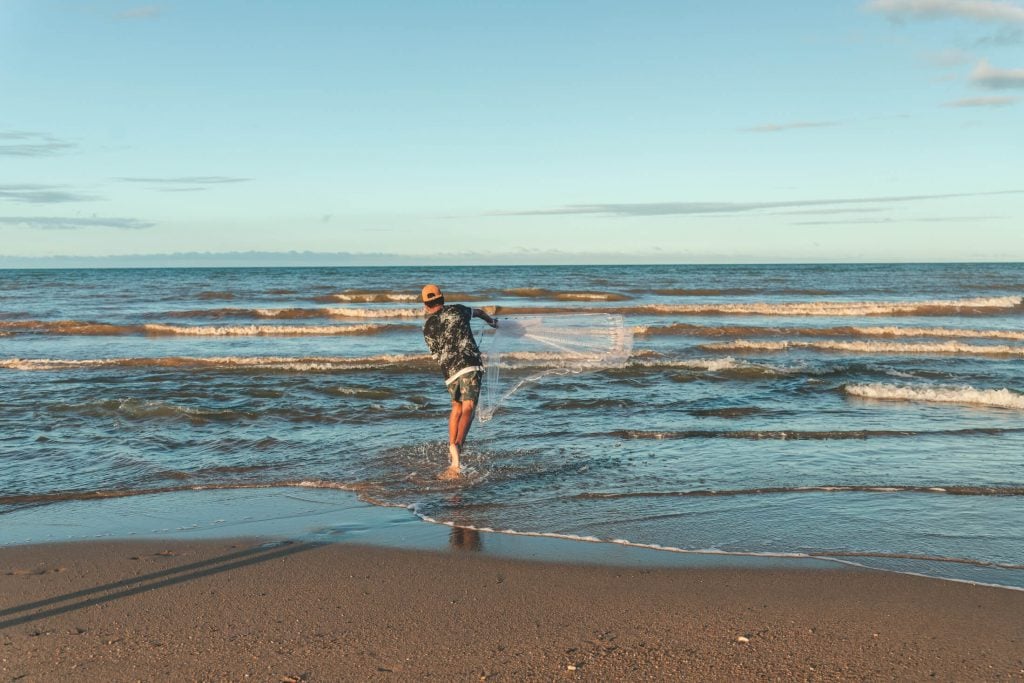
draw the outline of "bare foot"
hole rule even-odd
[[[440,473],[437,478],[440,480],[454,480],[460,478],[460,468],[457,466],[450,466]]]

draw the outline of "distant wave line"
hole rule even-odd
[[[528,308],[502,306],[484,307],[498,315],[525,314],[602,313],[661,315],[753,315],[809,317],[821,316],[834,317],[995,315],[1018,311],[1024,313],[1024,298],[1017,296],[1006,296],[948,300],[912,301],[812,301],[767,303],[759,302],[737,303],[675,304],[649,304],[626,307],[574,308],[542,307]]]
[[[331,356],[291,357],[285,356],[145,357],[132,357],[89,359],[24,359],[18,358],[0,359],[0,369],[27,371],[39,371],[123,367],[143,367],[237,369],[257,369],[303,371],[338,371],[371,369],[380,370],[427,370],[436,371],[437,366],[429,354],[382,354],[367,356]],[[542,366],[546,363],[565,360],[563,355],[549,353],[516,352],[504,354],[501,367],[514,369]],[[591,360],[590,355],[572,359],[584,366]]]
[[[360,324],[319,326],[267,325],[207,326],[185,326],[154,323],[127,325],[70,320],[54,321],[33,321],[0,322],[0,329],[9,330],[17,333],[48,334],[63,336],[113,336],[134,335],[157,336],[316,336],[371,335],[411,329],[407,326],[380,324]]]
[[[249,318],[274,319],[356,318],[361,319],[412,318],[423,318],[423,309],[393,308],[343,308],[258,308],[254,309],[238,308],[215,308],[165,312],[162,316],[176,318]]]
[[[1024,346],[993,345],[989,346],[967,344],[959,342],[929,343],[914,344],[890,342],[836,341],[760,341],[739,340],[701,345],[701,348],[716,351],[785,351],[791,349],[803,349],[819,351],[834,351],[858,353],[901,355],[967,355],[990,356],[1013,356],[1024,357]]]
[[[30,371],[88,368],[134,367],[261,369],[309,371],[365,369],[422,364],[431,360],[428,354],[386,355],[359,357],[170,357],[89,359],[0,359],[0,368]]]
[[[524,288],[492,289],[472,293],[445,291],[446,300],[451,303],[473,302],[511,298],[563,301],[623,301],[632,300],[632,296],[621,292],[590,290],[553,290],[545,288],[523,287]],[[418,294],[405,291],[373,290],[346,290],[342,292],[316,297],[315,301],[327,303],[336,301],[354,303],[419,302]]]
[[[640,336],[660,336],[673,335],[701,337],[775,337],[779,336],[818,337],[858,336],[877,337],[920,337],[1024,340],[1024,331],[1016,330],[984,329],[972,329],[882,326],[870,327],[856,327],[852,326],[819,328],[799,328],[748,326],[704,326],[685,323],[675,323],[663,326],[653,325],[634,327],[634,334]]]

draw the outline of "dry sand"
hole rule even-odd
[[[277,544],[238,540],[201,542],[138,541],[40,545],[0,549],[0,679],[14,681],[255,680],[259,681],[470,680],[1024,680],[1024,592],[867,571],[742,568],[637,568],[556,564],[503,559],[469,551],[427,552],[351,545]],[[462,539],[463,549],[475,547],[471,537]]]

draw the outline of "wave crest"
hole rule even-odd
[[[928,386],[903,386],[880,383],[846,385],[843,390],[849,395],[868,399],[909,401],[932,403],[948,403],[1024,410],[1024,395],[1005,388],[999,389],[979,389],[969,386],[954,387]]]
[[[885,342],[841,341],[836,340],[822,341],[758,341],[738,340],[702,345],[705,349],[719,351],[783,351],[791,349],[801,349],[860,353],[902,355],[915,354],[955,355],[1008,356],[1024,356],[1024,347],[1001,345],[984,346],[955,342],[911,344],[907,343]]]
[[[1024,331],[993,329],[882,326],[866,327],[849,326],[816,328],[751,326],[739,325],[717,326],[705,326],[686,323],[674,323],[666,325],[648,325],[634,327],[634,334],[640,336],[687,336],[713,338],[718,337],[777,337],[781,336],[802,337],[834,337],[851,336],[899,338],[903,337],[1024,340]]]
[[[938,316],[974,315],[995,315],[1024,310],[1024,298],[1017,296],[1006,296],[949,300],[911,301],[841,301],[763,302],[684,304],[650,304],[631,307],[565,308],[548,307],[526,308],[499,306],[489,308],[502,315],[525,314],[598,313],[664,315],[752,315],[809,317]]]

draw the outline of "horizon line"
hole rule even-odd
[[[378,252],[319,252],[294,250],[282,252],[253,251],[239,252],[183,252],[143,254],[76,256],[72,255],[28,256],[0,255],[0,270],[57,269],[100,269],[303,268],[418,267],[486,267],[513,266],[530,267],[545,266],[556,267],[686,265],[860,265],[1001,264],[1024,263],[1020,258],[1000,258],[989,255],[927,259],[892,257],[862,256],[816,258],[807,256],[793,257],[709,254],[701,256],[678,253],[658,254],[647,252],[617,254],[602,252],[566,252],[500,253],[484,254],[476,252],[412,255]],[[321,260],[319,263],[300,263],[297,259]]]

